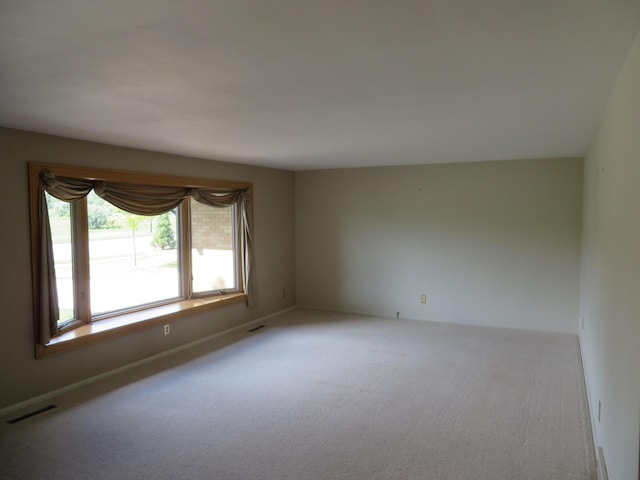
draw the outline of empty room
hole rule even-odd
[[[1,243],[0,479],[413,479],[640,480],[640,65],[640,3],[636,0],[482,1],[167,1],[0,0],[0,187],[5,223]]]

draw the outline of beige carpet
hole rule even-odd
[[[4,417],[0,425],[0,479],[276,479],[280,480],[325,479],[531,479],[596,479],[594,459],[577,336],[379,318],[301,310],[268,321],[267,327],[252,333],[235,333],[56,398],[42,405],[54,404],[58,407],[11,425]]]

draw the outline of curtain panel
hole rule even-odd
[[[203,204],[219,208],[237,205],[240,225],[240,248],[243,285],[247,306],[255,306],[253,255],[251,198],[248,190],[237,190],[206,188],[172,187],[149,185],[142,185],[58,177],[48,170],[43,170],[40,174],[38,217],[39,233],[39,283],[38,314],[38,341],[45,346],[58,332],[57,324],[59,317],[58,300],[52,240],[45,192],[62,201],[73,202],[83,199],[93,190],[99,197],[125,211],[138,215],[155,216],[172,210],[190,197]]]

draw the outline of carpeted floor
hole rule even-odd
[[[577,336],[400,320],[303,310],[296,310],[268,321],[266,327],[253,333],[238,332],[100,381],[46,402],[58,407],[14,424],[0,422],[0,479],[216,479],[233,480],[268,479],[288,480],[317,479],[531,479],[595,480],[595,462]]]

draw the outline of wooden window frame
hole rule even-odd
[[[192,294],[191,271],[191,248],[190,207],[188,199],[176,207],[181,210],[181,220],[177,226],[180,236],[178,251],[181,266],[179,274],[181,285],[182,298],[169,300],[92,317],[89,308],[90,300],[74,298],[78,318],[70,322],[47,345],[41,345],[35,335],[35,354],[37,358],[74,349],[106,339],[124,335],[202,312],[247,301],[243,286],[240,249],[237,243],[235,249],[236,289]],[[56,176],[95,181],[113,182],[142,185],[196,188],[219,188],[249,190],[253,202],[252,183],[145,173],[139,172],[29,162],[29,184],[34,327],[38,321],[37,301],[39,293],[38,265],[39,261],[38,216],[39,173],[43,170],[49,170]],[[71,217],[74,227],[80,234],[74,233],[72,242],[73,256],[84,260],[74,263],[74,284],[81,283],[79,289],[90,295],[89,285],[88,230],[86,223],[87,212],[86,201],[72,203],[74,213]],[[238,211],[234,215],[234,238],[240,239]]]

